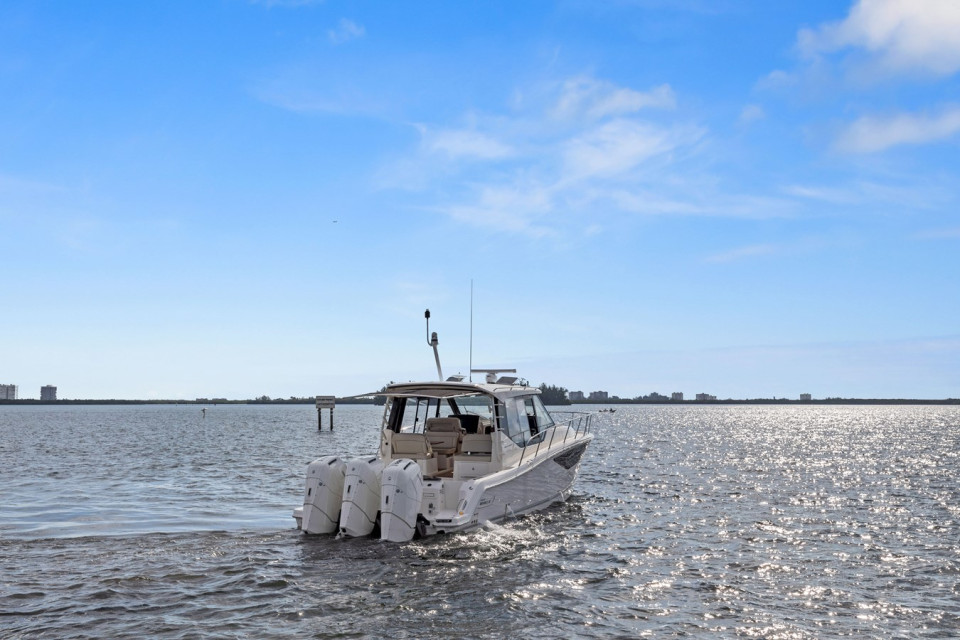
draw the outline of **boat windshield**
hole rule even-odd
[[[488,420],[492,420],[493,416],[493,403],[490,397],[478,395],[449,399],[450,404],[456,415],[477,415]]]
[[[477,395],[462,396],[448,399],[451,415],[460,418],[461,426],[466,433],[488,433],[495,428],[495,401],[491,396]]]
[[[456,416],[461,418],[462,427],[469,433],[488,432],[494,423],[494,401],[492,397],[480,394],[447,397],[446,398],[417,396],[397,396],[391,400],[385,422],[387,428],[395,432],[418,433],[423,431],[427,418]]]
[[[390,406],[390,411],[387,421],[388,426],[392,431],[408,433],[422,432],[424,423],[427,418],[439,416],[441,400],[437,398],[407,397],[395,397]]]

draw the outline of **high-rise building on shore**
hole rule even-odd
[[[9,384],[2,384],[0,387],[0,400],[16,400],[18,393],[18,389],[17,385]]]
[[[40,401],[57,401],[57,386],[46,385],[41,387],[40,394]]]

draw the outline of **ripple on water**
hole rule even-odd
[[[324,453],[358,455],[369,452],[380,408],[338,407],[336,432],[317,432],[313,407],[209,407],[204,419],[194,406],[175,407],[0,407],[0,635],[7,637],[258,637],[529,638],[675,636],[818,638],[827,636],[950,637],[960,626],[960,557],[957,552],[960,411],[951,407],[627,407],[600,417],[574,495],[565,503],[521,519],[486,526],[471,534],[437,537],[401,545],[298,535],[289,512],[299,502],[305,462]]]

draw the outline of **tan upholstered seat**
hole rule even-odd
[[[423,475],[435,475],[437,471],[437,461],[434,455],[430,444],[424,434],[400,433],[393,433],[391,440],[392,458],[407,458],[415,460],[421,468]]]
[[[479,456],[483,455],[490,456],[492,452],[492,436],[489,434],[467,434],[463,436],[461,444],[461,450],[463,454]]]
[[[460,421],[456,418],[431,418],[426,421],[424,433],[432,449],[436,454],[449,455],[453,455],[458,449],[462,435],[460,425]]]

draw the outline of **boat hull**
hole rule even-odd
[[[460,498],[456,511],[437,513],[425,523],[422,529],[425,534],[450,533],[470,530],[488,522],[494,522],[542,509],[554,503],[566,501],[572,491],[572,486],[578,474],[580,461],[592,437],[588,436],[557,449],[556,453],[536,459],[517,468],[505,470],[482,478],[465,482],[460,489]]]

